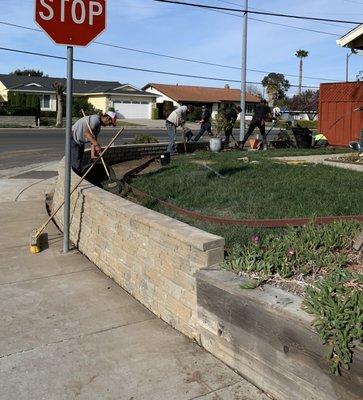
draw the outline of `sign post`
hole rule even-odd
[[[86,46],[102,32],[105,30],[106,22],[106,0],[62,0],[54,2],[53,0],[35,0],[35,21],[56,44],[67,45],[67,55],[66,124],[65,151],[65,171],[64,194],[64,230],[63,253],[69,252],[70,204],[71,170],[71,145],[72,123],[73,89],[73,46]]]

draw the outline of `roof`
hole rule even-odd
[[[145,92],[129,84],[123,84],[117,81],[101,81],[82,79],[73,79],[73,90],[75,94],[83,95],[98,94],[125,94],[143,96],[153,96],[152,94]],[[60,82],[66,87],[66,78],[48,77],[22,76],[4,74],[0,74],[0,80],[5,86],[9,90],[27,92],[54,92],[52,85],[56,82]]]
[[[341,37],[341,38],[337,40],[337,44],[343,47],[348,47],[353,49],[362,50],[363,50],[363,24],[361,24],[353,29],[345,35]]]
[[[238,89],[195,86],[177,85],[171,85],[155,83],[149,83],[141,89],[143,90],[152,87],[177,102],[194,102],[203,103],[226,102],[239,102],[241,98],[241,91]],[[246,101],[256,103],[260,102],[260,98],[247,92]]]

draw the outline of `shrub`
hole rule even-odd
[[[164,101],[163,106],[163,117],[164,119],[168,118],[168,117],[174,109],[173,102],[171,101]]]
[[[157,120],[159,116],[159,109],[157,108],[152,108],[152,114],[151,119],[153,120]]]
[[[136,144],[153,143],[158,143],[158,140],[154,137],[150,135],[137,135],[134,140],[133,143]]]
[[[202,108],[199,106],[194,106],[194,108],[193,112],[188,114],[187,117],[187,121],[194,122],[200,120],[202,115]]]
[[[110,112],[116,112],[114,107],[109,107],[108,110]]]
[[[42,118],[56,118],[57,116],[57,112],[55,111],[41,111],[40,116]]]
[[[92,104],[88,102],[87,98],[83,97],[75,97],[73,100],[73,106],[72,113],[73,117],[81,118],[83,116],[81,112],[82,108],[87,116],[88,115],[96,114],[98,111]]]
[[[300,120],[302,121],[297,121],[296,125],[299,127],[304,128],[313,129],[317,129],[318,125],[318,121],[308,121]]]

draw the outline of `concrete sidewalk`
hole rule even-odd
[[[182,399],[267,400],[267,396],[201,348],[160,320],[113,282],[77,251],[62,256],[62,236],[53,224],[47,229],[49,245],[39,255],[31,255],[28,250],[29,236],[32,229],[40,225],[47,217],[43,198],[44,192],[54,178],[50,177],[54,164],[30,167],[30,178],[14,178],[14,171],[2,172],[3,177],[0,182],[0,217],[1,223],[0,246],[0,399],[13,400],[67,399],[176,400]],[[20,169],[19,175],[27,173]]]

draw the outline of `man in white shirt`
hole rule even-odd
[[[93,155],[96,156],[102,151],[98,141],[98,136],[102,126],[114,126],[116,122],[116,114],[113,112],[108,112],[105,114],[100,115],[96,114],[79,120],[72,126],[71,149],[71,162],[73,171],[81,175],[83,161],[84,149],[86,143],[91,143]],[[92,132],[90,132],[89,127],[91,128]]]
[[[166,127],[168,135],[169,142],[167,150],[171,155],[177,154],[175,141],[176,139],[176,131],[177,127],[182,127],[184,134],[188,135],[191,130],[185,127],[187,114],[192,112],[194,108],[192,105],[185,105],[178,108],[172,112],[169,116],[166,121]]]

